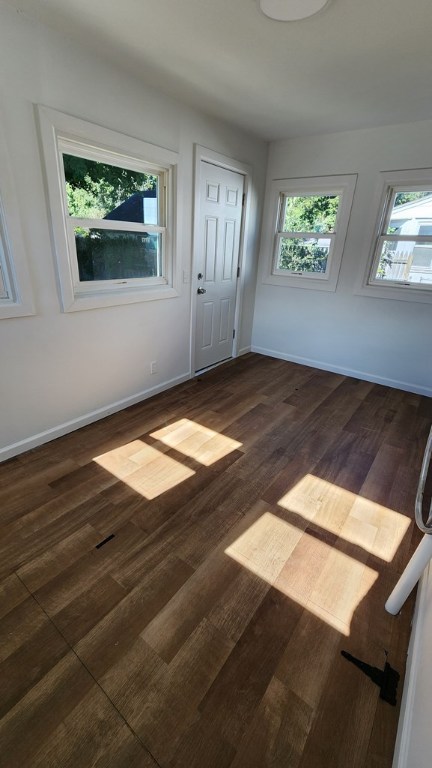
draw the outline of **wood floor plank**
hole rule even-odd
[[[29,622],[24,626],[19,627],[20,636],[18,647],[0,663],[0,679],[2,679],[2,694],[0,704],[0,717],[4,716],[56,663],[68,653],[69,649],[66,643],[58,631],[39,607],[40,621]]]
[[[126,714],[128,720],[160,764],[167,764],[175,753],[179,740],[190,724],[195,721],[200,703],[232,650],[233,644],[218,630],[203,618],[175,658],[167,667],[158,670],[147,686],[142,708],[135,714]]]
[[[97,532],[89,525],[84,526],[44,552],[18,569],[17,573],[30,591],[34,592],[62,572],[70,565],[82,556],[83,552],[95,547],[99,540]]]
[[[0,582],[0,619],[12,610],[13,608],[24,600],[28,598],[28,591],[22,582],[14,572]]]
[[[231,768],[247,765],[251,768],[278,768],[285,765],[291,768],[296,768],[299,764],[307,738],[309,734],[313,717],[313,709],[276,678],[272,678],[247,732],[241,742]]]
[[[68,652],[57,664],[53,664],[48,672],[37,684],[30,687],[26,695],[18,701],[0,722],[0,767],[5,768],[32,768],[34,759],[41,745],[50,741],[51,735],[67,715],[77,707],[94,685],[94,681],[73,653]]]
[[[144,629],[177,592],[193,573],[193,569],[176,557],[172,556],[167,558],[121,601],[84,636],[76,645],[76,652],[97,680],[102,675],[128,651]]]
[[[211,719],[214,727],[218,728],[225,741],[236,746],[243,736],[266,689],[283,652],[301,616],[302,608],[295,604],[276,590],[272,588],[266,595],[232,652],[200,706],[202,717]],[[225,716],[228,710],[229,717]]]

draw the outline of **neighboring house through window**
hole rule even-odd
[[[63,307],[65,311],[83,309],[177,295],[175,288],[174,247],[174,178],[177,154],[41,107],[40,116],[45,155],[54,240],[60,280]]]
[[[355,175],[284,180],[273,181],[270,202],[270,212],[267,216],[267,231],[266,242],[274,241],[270,259],[263,281],[274,284],[334,291],[336,287],[356,180]]]
[[[398,171],[381,174],[382,195],[366,273],[358,292],[372,296],[428,302],[432,300],[432,168],[412,171]]]
[[[384,224],[377,240],[371,282],[380,281],[432,289],[432,185],[430,190],[391,188],[384,216]]]

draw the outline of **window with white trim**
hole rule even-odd
[[[271,208],[273,216],[272,235],[273,241],[270,268],[264,278],[266,283],[327,290],[335,290],[337,282],[355,186],[356,176],[352,175],[345,176],[282,180],[272,182]]]
[[[0,200],[0,319],[32,315],[34,311],[30,281],[25,258],[25,251],[22,239],[16,200],[14,196],[10,178],[3,174],[1,179],[4,192],[4,198]]]
[[[429,180],[415,183],[396,183],[387,185],[379,217],[379,222],[374,244],[372,261],[368,281],[369,285],[389,286],[418,291],[432,291],[432,171]]]
[[[175,288],[174,247],[174,204],[176,153],[44,108],[40,108],[41,129],[45,155],[50,205],[63,308],[67,311],[140,301],[177,295]]]

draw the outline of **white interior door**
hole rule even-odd
[[[243,201],[244,175],[202,161],[200,176],[201,180],[199,214],[199,235],[198,256],[196,265],[198,282],[197,295],[195,359],[195,370],[200,370],[232,356],[235,307]]]

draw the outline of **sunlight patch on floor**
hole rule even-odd
[[[135,491],[150,500],[173,488],[194,475],[196,472],[139,439],[94,458],[96,463],[122,481]]]
[[[352,619],[358,607],[378,578],[378,571],[366,564],[368,552],[364,551],[364,562],[350,555],[342,548],[350,546],[341,537],[338,548],[270,512],[266,512],[225,549],[225,553],[237,562],[341,633],[349,636]],[[362,525],[357,519],[346,521],[344,533],[360,540],[359,526],[363,529],[361,539],[364,545],[371,547],[377,534],[377,528],[369,524]]]
[[[278,504],[284,509],[295,513],[308,521],[312,521],[324,529],[344,538],[348,542],[364,548],[368,552],[388,562],[392,561],[406,533],[411,522],[408,517],[311,474],[307,474],[279,500]],[[371,538],[369,529],[371,525],[376,533]]]
[[[189,419],[184,418],[164,428],[151,433],[151,437],[206,466],[210,466],[233,451],[243,447],[241,443]]]
[[[266,512],[230,545],[224,552],[232,558],[269,583],[273,585],[300,539],[304,535],[303,531],[269,512]]]

